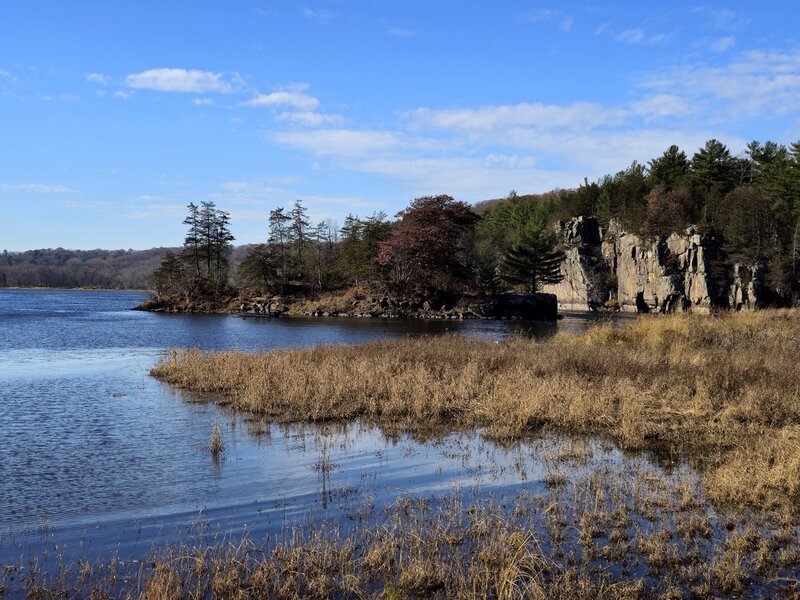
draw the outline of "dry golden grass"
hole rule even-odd
[[[605,323],[578,337],[559,336],[547,343],[517,338],[501,342],[454,336],[377,341],[357,346],[326,346],[303,350],[282,350],[253,355],[240,352],[209,353],[196,350],[173,351],[151,373],[159,379],[195,392],[207,392],[238,409],[283,421],[316,421],[358,418],[390,430],[432,433],[479,426],[495,437],[523,436],[545,427],[573,433],[609,436],[627,450],[665,443],[702,450],[709,467],[706,479],[710,497],[718,500],[757,504],[797,504],[800,500],[800,360],[800,315],[795,311],[765,311],[711,317],[683,315],[640,318],[626,329]]]
[[[147,561],[105,565],[99,562],[65,565],[60,557],[39,567],[34,559],[20,569],[21,579],[9,579],[9,597],[50,598],[58,597],[151,599],[196,598],[402,598],[474,599],[573,598],[800,597],[800,542],[797,516],[777,509],[761,514],[735,508],[710,509],[698,483],[698,474],[689,468],[664,468],[632,455],[616,466],[609,463],[618,453],[606,443],[574,444],[565,436],[532,439],[530,451],[539,456],[552,447],[552,458],[569,473],[568,481],[557,485],[520,487],[514,495],[487,496],[483,490],[433,497],[400,497],[379,506],[368,493],[355,504],[341,504],[352,517],[329,520],[287,523],[264,537],[189,537],[155,549]],[[592,468],[571,468],[584,462]]]
[[[547,504],[554,498],[518,497],[514,516],[485,500],[467,506],[453,496],[434,506],[423,500],[401,499],[380,513],[343,530],[339,525],[322,524],[285,530],[259,545],[249,538],[221,540],[207,547],[178,545],[156,549],[150,559],[117,577],[113,567],[97,564],[88,578],[75,579],[64,572],[50,579],[43,573],[31,573],[24,589],[29,598],[75,597],[168,600],[175,598],[283,598],[429,598],[467,600],[490,599],[625,599],[701,597],[799,597],[800,583],[793,575],[800,560],[796,539],[784,548],[771,548],[754,529],[719,531],[717,542],[677,543],[670,532],[656,525],[631,540],[591,534],[586,540],[573,523],[554,523],[552,533],[536,529],[537,514],[553,514]],[[581,502],[569,502],[577,518],[589,518]],[[605,565],[613,565],[622,571],[613,575]],[[626,531],[636,526],[630,524],[617,524]],[[614,518],[611,504],[605,518]]]

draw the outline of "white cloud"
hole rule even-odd
[[[687,117],[697,112],[697,106],[681,96],[665,93],[646,96],[639,100],[632,102],[629,106],[630,114],[634,116],[639,116],[649,120],[670,117]]]
[[[203,106],[214,105],[215,103],[214,98],[204,97],[197,97],[192,100],[193,104],[197,106]]]
[[[136,94],[132,91],[118,90],[114,92],[113,97],[116,98],[126,100],[130,99],[130,98]]]
[[[570,32],[574,23],[574,18],[558,10],[550,9],[534,9],[525,12],[517,16],[517,21],[521,23],[537,23],[553,21],[557,21],[558,28],[564,32]]]
[[[547,21],[556,17],[561,14],[559,11],[548,9],[533,9],[520,14],[517,18],[518,21],[524,23],[534,23]]]
[[[397,136],[391,132],[370,130],[330,129],[290,132],[272,132],[265,134],[266,138],[272,142],[308,152],[320,156],[353,157],[367,156],[375,152],[390,150],[399,147],[401,143]]]
[[[9,82],[14,83],[17,81],[16,77],[10,72],[9,71],[4,69],[0,69],[0,77],[7,79]]]
[[[278,120],[309,126],[308,130],[269,131],[263,135],[270,142],[307,153],[318,169],[363,173],[400,181],[410,195],[447,192],[471,201],[502,195],[510,189],[541,192],[556,187],[575,187],[585,176],[592,179],[623,169],[634,159],[645,163],[675,143],[690,153],[713,137],[733,148],[743,148],[747,140],[736,134],[743,117],[800,116],[796,98],[800,96],[800,49],[788,52],[747,52],[733,57],[724,64],[687,63],[642,75],[632,81],[625,101],[615,104],[588,102],[553,104],[530,102],[477,106],[456,106],[435,109],[423,107],[398,114],[401,119],[385,130],[333,127],[315,111],[288,111],[277,116]],[[641,35],[631,34],[631,41],[656,43],[660,36],[649,36],[642,28]]]
[[[176,218],[184,215],[186,211],[185,205],[181,204],[152,204],[147,206],[135,209],[123,215],[129,219],[155,219]]]
[[[737,39],[733,36],[727,36],[716,39],[709,44],[709,48],[713,51],[719,53],[724,53],[735,45]]]
[[[111,82],[111,78],[109,75],[93,72],[85,74],[85,78],[87,82],[93,83],[101,85],[107,85]]]
[[[673,68],[648,76],[642,85],[648,90],[678,95],[705,109],[710,120],[720,122],[732,122],[737,118],[769,115],[782,116],[800,112],[796,99],[800,96],[800,50],[788,51],[750,51],[739,54],[728,63],[720,66],[690,65]]]
[[[302,14],[306,19],[314,21],[320,23],[326,24],[338,16],[334,13],[326,10],[318,10],[307,8],[303,8]]]
[[[312,111],[319,106],[319,100],[316,98],[298,91],[285,90],[283,91],[278,91],[267,94],[259,94],[250,100],[241,104],[244,106],[256,107],[269,106],[287,106],[302,111]]]
[[[257,183],[237,181],[224,182],[220,187],[226,193],[237,197],[252,196],[272,196],[281,191],[280,189],[261,183]]]
[[[660,33],[649,35],[643,28],[639,27],[625,30],[612,35],[616,41],[628,44],[649,44],[653,45],[665,42],[669,36],[664,33]],[[601,33],[607,29],[603,26],[602,30],[596,30],[596,34]]]
[[[402,38],[411,38],[416,36],[417,31],[406,28],[400,27],[395,27],[390,29],[388,33],[393,37]]]
[[[133,89],[144,89],[165,92],[194,93],[198,94],[207,93],[230,93],[233,89],[232,84],[224,79],[223,74],[206,71],[175,68],[159,68],[128,75],[125,79],[126,86]]]
[[[539,103],[521,103],[513,105],[494,105],[475,108],[446,109],[442,110],[420,109],[406,113],[415,127],[433,127],[437,129],[448,129],[466,132],[476,132],[525,127],[539,129],[586,129],[608,124],[619,123],[625,114],[619,109],[606,107],[596,103],[578,103],[567,105],[550,105]]]
[[[310,111],[296,111],[292,112],[284,112],[276,115],[276,119],[282,121],[286,121],[312,127],[319,127],[328,125],[333,126],[341,125],[344,121],[343,116],[338,114],[327,114]]]
[[[48,101],[46,102],[54,101],[73,102],[77,102],[81,99],[79,97],[73,94],[67,93],[62,93],[57,96],[53,96],[48,94],[37,94],[37,98],[43,101]]]
[[[597,36],[603,34],[610,25],[610,23],[604,23],[595,28],[594,33]]]
[[[749,19],[739,12],[727,8],[721,9],[717,9],[706,6],[700,6],[691,10],[695,14],[699,14],[704,15],[712,26],[717,29],[737,31],[742,29],[749,23]]]
[[[27,192],[45,194],[50,194],[71,193],[75,191],[63,185],[39,184],[12,184],[0,183],[0,191],[23,192]]]
[[[639,28],[629,29],[618,33],[615,37],[616,40],[621,42],[634,44],[639,43],[645,40],[645,34],[643,29]]]

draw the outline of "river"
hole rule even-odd
[[[333,318],[259,318],[230,315],[170,315],[131,311],[146,295],[140,292],[0,290],[0,428],[3,444],[0,466],[0,565],[59,542],[84,557],[95,558],[116,552],[125,557],[142,557],[154,543],[173,541],[202,519],[205,531],[229,534],[273,529],[302,518],[338,518],[355,497],[387,503],[401,495],[422,495],[462,489],[517,487],[541,478],[541,467],[524,447],[511,450],[496,447],[473,432],[453,434],[433,443],[421,443],[401,435],[387,438],[380,431],[355,423],[335,427],[279,426],[251,421],[207,403],[200,403],[150,377],[148,371],[170,348],[239,349],[251,351],[334,343],[360,343],[376,338],[451,332],[498,338],[514,334],[545,338],[561,331],[578,333],[597,317],[589,314],[569,314],[556,323],[493,321],[429,321]],[[220,425],[227,450],[220,461],[202,450],[214,425]]]

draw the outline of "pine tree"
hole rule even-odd
[[[282,206],[271,211],[269,217],[269,232],[268,245],[270,253],[275,257],[282,283],[282,286],[288,283],[288,245],[290,238],[289,223],[292,217],[285,213]]]
[[[183,224],[188,225],[189,229],[184,240],[184,249],[181,257],[192,266],[192,275],[195,280],[200,278],[200,223],[199,210],[198,206],[191,202],[186,206],[189,210],[189,215],[183,220]]]
[[[306,245],[309,235],[308,229],[310,224],[307,214],[307,209],[302,205],[302,201],[297,198],[292,209],[289,213],[290,221],[290,231],[293,244],[295,246],[294,261],[297,272],[301,277],[305,271],[305,255]]]
[[[508,285],[523,285],[530,294],[537,292],[543,285],[559,283],[563,278],[560,268],[563,257],[563,252],[557,248],[555,236],[543,227],[530,227],[520,238],[505,254],[498,268],[498,277]]]

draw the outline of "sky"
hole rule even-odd
[[[0,0],[0,249],[67,248],[139,249],[182,244],[187,203],[209,201],[230,213],[237,244],[265,241],[269,211],[301,199],[315,222],[383,211],[391,217],[419,196],[445,194],[468,202],[575,186],[658,156],[673,143],[692,155],[707,139],[718,138],[738,156],[751,139],[789,144],[800,137],[800,9],[791,0],[729,3],[675,2],[582,2],[406,0],[281,0],[179,1]]]

